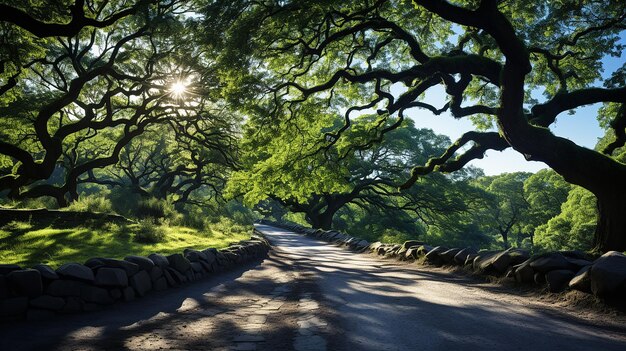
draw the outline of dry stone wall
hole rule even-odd
[[[109,258],[92,258],[83,263],[66,263],[55,269],[47,265],[39,264],[31,268],[23,268],[17,265],[5,264],[0,265],[0,322],[19,320],[34,320],[52,317],[57,315],[96,310],[115,303],[143,297],[153,291],[159,291],[174,287],[178,287],[266,255],[271,244],[259,232],[247,240],[241,241],[221,250],[210,248],[201,251],[187,249],[183,252],[166,256],[151,253],[148,257],[128,256],[122,260]]]
[[[567,290],[576,290],[602,297],[626,299],[626,254],[614,251],[610,251],[595,259],[584,252],[574,251],[553,252],[532,256],[527,251],[514,248],[505,250],[477,252],[470,248],[450,248],[439,246],[431,246],[421,241],[407,241],[402,244],[374,243],[333,230],[328,231],[309,228],[296,224],[261,221],[264,223],[283,228],[360,252],[368,252],[386,258],[394,258],[407,261],[418,261],[437,266],[461,266],[486,275],[510,278],[521,284],[534,284],[546,287],[549,292],[561,292]]]

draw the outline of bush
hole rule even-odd
[[[139,218],[144,218],[165,219],[170,221],[174,221],[179,220],[181,216],[175,209],[172,203],[168,201],[155,198],[150,198],[143,200],[139,201],[136,211],[136,216]]]
[[[163,242],[166,236],[166,232],[165,229],[157,224],[155,219],[151,218],[147,218],[140,221],[138,227],[137,231],[134,237],[134,241],[140,243],[156,243]]]
[[[113,212],[113,208],[112,204],[110,200],[102,196],[94,195],[90,195],[86,196],[80,196],[79,199],[71,203],[66,209],[72,211],[87,212],[109,213]]]

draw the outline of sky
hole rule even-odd
[[[598,109],[602,104],[596,104],[578,108],[572,116],[565,112],[558,116],[556,122],[550,126],[551,131],[556,135],[567,138],[582,146],[594,148],[599,138],[604,135],[604,130],[600,128],[599,124],[596,118]],[[486,153],[483,159],[473,160],[469,164],[482,168],[486,175],[495,175],[503,173],[522,171],[535,172],[548,166],[542,162],[526,161],[521,154],[510,148],[501,152],[491,150]],[[425,110],[413,109],[405,113],[408,117],[414,119],[418,128],[429,128],[439,134],[447,135],[454,141],[467,131],[474,130],[471,122],[467,119],[454,119],[448,112],[437,116]],[[445,105],[445,93],[441,87],[429,89],[424,100],[438,107]],[[621,67],[626,59],[626,56],[623,52],[621,57],[608,57],[603,60],[604,72],[603,76],[610,75],[616,68]],[[621,44],[626,44],[626,33],[622,32]]]

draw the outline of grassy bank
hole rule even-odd
[[[128,255],[147,255],[151,253],[168,254],[182,252],[185,248],[204,249],[209,247],[222,248],[234,242],[249,238],[252,230],[251,226],[243,226],[224,220],[204,229],[199,229],[175,225],[155,224],[150,222],[136,223],[113,223],[109,221],[99,221],[91,220],[74,222],[32,219],[28,221],[13,221],[0,227],[0,263],[15,263],[26,267],[39,263],[45,263],[55,267],[67,262],[83,262],[90,257],[101,257],[122,258]]]

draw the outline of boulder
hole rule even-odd
[[[99,286],[110,287],[124,287],[128,286],[128,277],[125,270],[118,268],[103,267],[99,269],[96,275],[95,280],[95,285]]]
[[[115,300],[118,300],[122,298],[122,290],[120,289],[111,289],[109,292],[110,296]]]
[[[110,297],[109,292],[105,289],[94,286],[85,285],[80,288],[81,293],[80,297],[83,301],[91,303],[102,304],[111,304],[115,301]]]
[[[7,276],[7,280],[9,283],[11,288],[16,295],[25,296],[32,298],[39,296],[43,293],[43,283],[39,271],[34,269],[25,269],[23,270],[17,270],[10,272]]]
[[[533,259],[533,260],[530,264],[532,268],[536,271],[544,273],[548,272],[552,270],[558,270],[567,269],[571,268],[571,265],[567,259],[562,254],[558,253],[549,253],[547,254],[541,255]]]
[[[448,250],[447,248],[439,246],[436,247],[432,248],[425,256],[425,262],[436,265],[440,265],[444,262],[443,261],[440,257],[440,255],[444,252]]]
[[[506,250],[504,251],[500,251],[479,253],[477,257],[474,262],[474,269],[482,272],[487,274],[498,275],[505,273],[511,261],[511,257]]]
[[[93,270],[95,270],[105,265],[102,259],[100,258],[91,258],[87,260],[84,265],[92,269]]]
[[[65,304],[65,300],[62,298],[49,295],[42,295],[38,297],[30,300],[30,306],[37,308],[50,310],[57,311],[62,309]]]
[[[407,240],[409,241],[405,241],[402,245],[402,249],[407,250],[411,247],[416,246],[420,247],[419,246],[424,244],[424,242],[415,240]]]
[[[181,273],[184,273],[191,269],[191,265],[189,261],[182,254],[178,253],[179,254],[174,254],[167,256],[167,259],[169,263],[170,267],[176,270]]]
[[[573,269],[574,271],[578,271],[582,268],[593,264],[593,262],[585,259],[575,258],[566,257],[566,259],[569,263],[570,264],[569,269]]]
[[[158,254],[153,253],[148,256],[148,257],[154,264],[162,269],[163,269],[169,266],[169,262],[167,258],[165,256]]]
[[[11,272],[17,270],[21,270],[22,268],[21,266],[14,264],[0,264],[0,275],[7,275]]]
[[[590,269],[591,289],[593,294],[597,296],[603,296],[616,294],[625,288],[626,280],[626,256],[620,252],[614,251],[609,251],[596,260]]]
[[[51,282],[46,289],[46,294],[59,297],[67,297],[71,296],[76,297],[80,296],[80,288],[86,284],[80,281],[66,280],[55,280]]]
[[[163,269],[157,266],[154,266],[150,271],[149,273],[151,281],[154,282],[163,276]]]
[[[521,249],[517,248],[508,248],[510,249],[506,250],[508,255],[510,256],[510,261],[509,265],[517,265],[522,263],[526,261],[530,258],[530,253],[526,250]]]
[[[167,268],[163,270],[163,275],[167,282],[169,286],[175,287],[179,285],[180,283],[176,280],[174,279],[173,274],[169,272]]]
[[[535,273],[534,269],[530,265],[531,260],[527,260],[526,262],[519,264],[515,270],[514,274],[515,280],[519,283],[530,283],[534,282],[534,277]]]
[[[122,300],[126,302],[130,301],[135,299],[135,291],[131,286],[125,287],[127,288],[122,289]]]
[[[173,267],[169,267],[164,270],[164,274],[166,274],[166,279],[168,275],[172,278],[173,285],[172,283],[170,283],[170,279],[168,279],[168,283],[173,286],[176,286],[182,284],[186,282],[186,278],[177,270],[172,268]]]
[[[42,264],[38,264],[33,267],[33,268],[37,270],[41,275],[42,279],[49,281],[59,279],[59,277],[57,273],[48,265]]]
[[[55,317],[56,314],[53,311],[49,310],[34,308],[29,308],[26,313],[26,320],[29,321],[40,321],[49,320]]]
[[[95,278],[92,270],[88,267],[84,265],[76,263],[66,263],[59,267],[55,272],[61,277],[68,279],[90,282],[93,282]]]
[[[464,264],[465,266],[472,265],[473,265],[473,263],[478,256],[478,254],[476,253],[471,253],[470,255],[469,253],[466,259]]]
[[[587,293],[591,293],[591,285],[590,270],[591,266],[586,266],[581,268],[569,282],[569,286],[571,289],[581,291]]]
[[[569,270],[564,269],[562,270],[553,270],[546,273],[545,277],[547,284],[548,290],[555,293],[563,291],[567,287],[570,280],[574,277],[575,273]]]
[[[129,278],[129,283],[135,290],[140,297],[143,297],[148,292],[152,289],[152,283],[149,274],[143,270]]]
[[[191,262],[197,262],[201,260],[206,261],[208,261],[208,258],[205,253],[204,253],[200,251],[188,249],[185,249],[184,252],[185,257]]]
[[[424,245],[419,246],[417,250],[418,256],[424,256],[435,247],[432,247],[432,246],[424,244]]]
[[[418,250],[419,246],[414,246],[409,248],[405,254],[405,259],[408,260],[414,260],[418,258]]]
[[[121,260],[109,258],[100,258],[103,262],[105,267],[114,268],[118,268],[123,269],[126,273],[128,277],[130,277],[136,274],[140,271],[140,267],[136,264],[125,260]]]
[[[459,265],[464,265],[466,262],[469,255],[477,253],[476,252],[476,251],[470,248],[465,248],[461,250],[454,256],[454,262]]]
[[[457,263],[455,262],[454,258],[459,251],[461,251],[461,249],[457,248],[452,248],[441,253],[439,256],[444,264],[453,264]]]
[[[131,255],[124,258],[124,260],[135,264],[138,265],[140,270],[143,270],[147,272],[150,272],[153,267],[155,267],[155,263],[153,261],[146,257],[138,256]]]
[[[545,273],[539,272],[535,272],[534,277],[534,282],[539,285],[547,284],[546,283],[546,278]]]
[[[198,262],[191,262],[191,265],[193,272],[198,273],[203,273],[204,271],[204,269],[202,265]]]
[[[77,313],[81,311],[83,306],[83,302],[77,297],[66,297],[66,302],[64,306],[59,312],[64,313]]]

